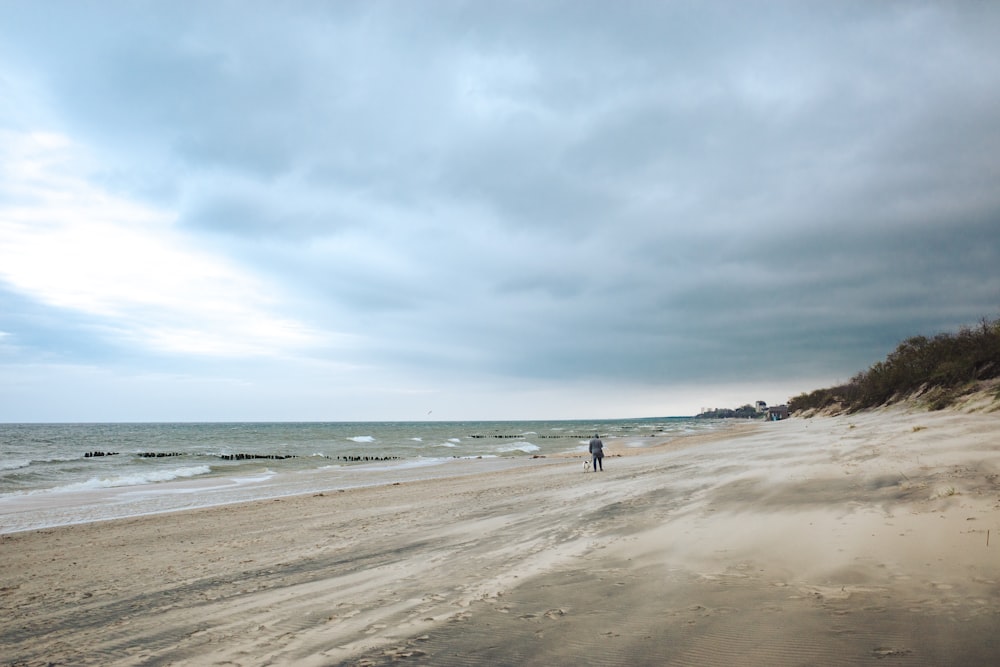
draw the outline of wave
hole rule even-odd
[[[375,441],[375,438],[372,436],[357,436],[353,437],[347,438],[348,440],[359,443],[370,443]]]
[[[422,457],[414,459],[410,459],[388,465],[374,466],[366,466],[359,468],[359,472],[377,472],[394,471],[440,465],[452,460],[452,457]]]
[[[28,459],[17,459],[5,461],[0,461],[0,471],[16,470],[38,465],[68,463],[86,460],[84,456],[65,457],[53,456],[55,457]]]
[[[171,470],[152,471],[107,478],[92,478],[86,481],[49,489],[55,492],[67,492],[131,486],[137,486],[154,483],[165,482],[177,479],[193,477],[211,472],[211,466],[204,465],[171,469]]]
[[[260,483],[269,480],[277,474],[269,469],[260,475],[241,477],[235,477],[230,480],[238,485],[245,484]],[[331,465],[326,467],[332,467]]]
[[[498,448],[497,451],[504,452],[520,451],[526,453],[536,452],[540,450],[540,447],[529,442],[518,442],[509,446]]]

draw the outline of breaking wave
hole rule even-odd
[[[177,479],[194,477],[200,475],[207,474],[212,471],[209,465],[176,468],[168,470],[152,471],[105,478],[92,478],[86,481],[55,488],[50,490],[56,492],[79,491],[130,486],[134,486],[171,481]]]
[[[499,448],[497,451],[504,452],[520,451],[526,453],[536,452],[540,450],[540,447],[529,442],[517,442],[511,445]]]

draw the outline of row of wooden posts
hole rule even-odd
[[[297,455],[275,454],[236,453],[234,454],[223,454],[218,457],[224,460],[255,460],[259,459],[270,460],[284,460],[298,457]],[[367,462],[397,460],[402,457],[395,456],[349,455],[339,455],[335,457],[326,457],[333,459],[351,462]],[[142,458],[159,458],[184,456],[186,454],[179,452],[142,452],[135,455]],[[84,458],[115,456],[120,452],[93,451],[84,453]]]

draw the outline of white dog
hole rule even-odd
[[[591,467],[591,463],[589,460],[585,460],[583,463],[584,472],[589,472]]]

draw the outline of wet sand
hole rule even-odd
[[[1000,413],[924,412],[897,408],[858,415],[757,423],[714,436],[686,438],[661,447],[610,452],[603,473],[583,473],[582,458],[525,460],[522,466],[504,471],[341,491],[0,536],[0,665],[138,665],[577,665],[1000,665]]]

